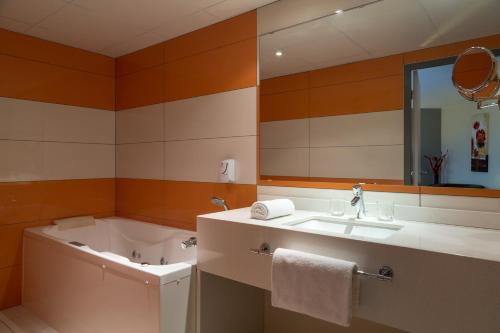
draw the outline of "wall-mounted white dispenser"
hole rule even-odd
[[[233,159],[228,159],[220,162],[219,179],[220,182],[227,183],[231,183],[235,182],[235,160]]]

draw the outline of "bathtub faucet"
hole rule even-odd
[[[188,248],[197,246],[197,238],[195,237],[190,237],[190,238],[186,240],[181,242],[181,247],[182,249],[186,249]]]

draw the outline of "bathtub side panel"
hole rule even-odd
[[[37,239],[25,235],[24,240],[23,280],[23,305],[32,311],[43,320],[60,332],[71,333],[108,333],[112,332],[131,333],[159,333],[159,286],[153,285],[147,285],[142,281],[115,270],[104,268],[105,262],[100,258],[85,260],[75,255],[76,250],[68,246],[51,240]]]
[[[161,329],[161,333],[195,333],[196,316],[195,312],[196,308],[196,274],[190,274],[192,275],[169,283],[161,285],[160,295],[161,309],[160,325]]]

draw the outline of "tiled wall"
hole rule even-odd
[[[215,195],[225,198],[231,207],[249,206],[256,198],[257,86],[256,13],[251,12],[117,59],[117,109],[116,121],[117,141],[116,155],[117,161],[117,215],[188,229],[195,229],[196,215],[221,209],[210,204],[210,197]],[[218,179],[219,161],[233,157],[236,161],[236,184],[221,184]]]
[[[115,113],[108,110],[114,110],[114,59],[0,29],[0,138],[0,309],[20,303],[22,231],[25,227],[48,224],[55,218],[87,214],[99,216],[113,216],[115,199],[114,184],[115,169],[114,160],[114,131]]]
[[[346,179],[378,179],[402,182],[403,176],[404,133],[403,116],[403,110],[397,110],[358,114],[264,122],[260,124],[261,135],[260,148],[261,153],[260,166],[260,175],[273,176],[285,176]]]

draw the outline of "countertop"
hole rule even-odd
[[[383,239],[377,239],[365,237],[359,237],[323,231],[298,229],[288,224],[301,219],[318,216],[331,216],[330,213],[298,210],[291,215],[264,221],[250,218],[250,207],[202,215],[197,218],[225,221],[278,229],[289,230],[327,236],[335,238],[340,238],[409,248],[485,260],[500,262],[500,230],[421,222],[396,220],[387,223],[404,227],[387,238]],[[367,218],[363,221],[383,223],[374,218]]]

